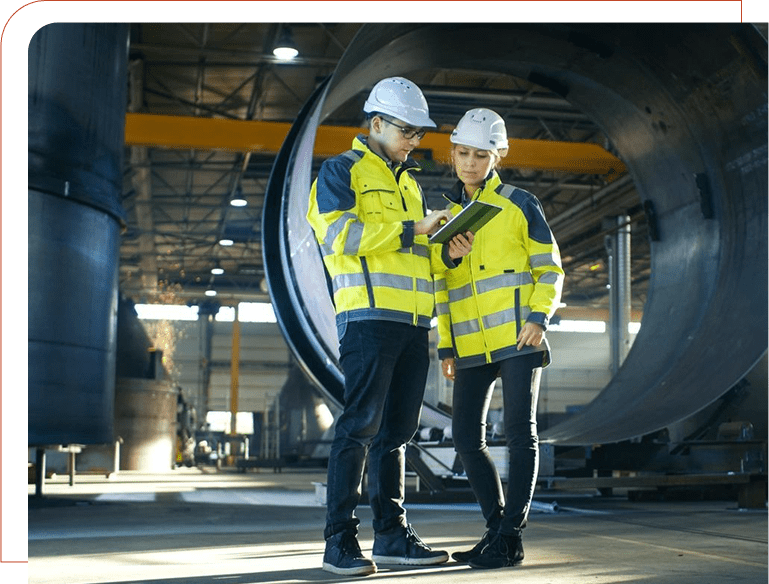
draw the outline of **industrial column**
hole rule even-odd
[[[630,261],[631,231],[630,218],[627,214],[614,217],[615,229],[612,234],[606,236],[606,245],[609,261],[609,287],[610,322],[609,331],[610,335],[611,361],[612,374],[616,375],[629,352],[630,342],[628,326],[630,321],[631,305],[631,276]]]

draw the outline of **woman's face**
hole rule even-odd
[[[452,158],[455,170],[460,180],[467,186],[477,187],[482,184],[495,165],[497,160],[497,155],[490,151],[486,150],[480,150],[472,147],[461,145],[455,145],[452,150]]]

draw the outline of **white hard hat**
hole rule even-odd
[[[508,153],[508,140],[504,121],[495,111],[485,108],[476,108],[466,112],[452,133],[450,139],[451,143],[463,145],[483,150],[493,151],[503,157]]]
[[[408,124],[415,127],[436,127],[435,122],[429,118],[429,112],[427,103],[420,89],[413,82],[401,77],[391,77],[379,81],[372,89],[363,109],[364,113],[379,113],[391,116]]]

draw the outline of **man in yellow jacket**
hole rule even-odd
[[[419,167],[408,155],[419,143],[427,127],[435,127],[420,89],[406,78],[394,77],[377,82],[364,105],[369,127],[369,136],[358,135],[349,151],[325,161],[311,190],[307,218],[316,235],[332,286],[340,348],[340,363],[345,376],[344,412],[338,417],[328,465],[326,540],[323,569],[339,575],[364,575],[376,572],[376,564],[430,565],[448,561],[448,554],[425,545],[405,519],[403,478],[406,446],[417,430],[429,363],[428,334],[434,306],[433,274],[455,267],[454,260],[469,253],[472,240],[459,235],[447,245],[430,245],[427,237],[452,216],[447,210],[427,214],[422,190],[410,173]],[[359,521],[354,512],[360,499],[363,470],[368,450],[369,492],[375,535],[372,561],[362,555],[356,538]]]

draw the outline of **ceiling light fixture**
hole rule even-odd
[[[209,297],[213,297],[217,295],[217,291],[212,289],[208,289],[205,291],[205,295]]]
[[[221,239],[220,238],[219,243],[221,246],[232,246],[234,243],[234,241],[230,239]]]
[[[242,188],[239,184],[235,192],[235,193],[230,200],[230,205],[236,207],[242,207],[247,206],[248,203],[243,194]]]
[[[214,266],[216,267],[211,268],[210,272],[214,275],[220,275],[224,274],[224,269],[219,266]]]
[[[273,53],[278,59],[287,61],[293,59],[298,56],[299,52],[293,40],[290,28],[287,26],[283,26],[277,43],[273,51]]]

